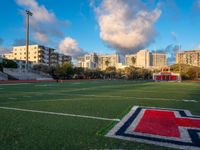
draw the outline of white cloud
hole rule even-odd
[[[44,5],[39,5],[39,3],[35,0],[16,0],[16,3],[20,6],[21,6],[25,9],[29,9],[33,14],[30,19],[31,29],[33,29],[33,35],[34,39],[44,44],[50,42],[50,38],[47,37],[58,38],[63,38],[64,36],[63,31],[62,33],[62,28],[67,26],[68,23],[65,21],[60,21],[60,20],[56,18],[55,14],[47,9]],[[25,13],[24,11],[23,13]]]
[[[40,7],[39,4],[34,0],[17,0],[17,4],[30,8],[31,10],[34,14],[32,17],[32,21],[33,23],[42,22],[50,22],[48,23],[54,22],[56,21],[56,17],[55,17],[54,13],[48,11],[45,7],[46,6],[41,5]]]
[[[200,43],[197,47],[198,50],[200,50]]]
[[[47,43],[49,40],[48,36],[46,34],[38,32],[35,32],[33,36],[33,37],[39,41],[41,41],[43,43]]]
[[[121,53],[128,52],[133,52],[146,47],[152,42],[153,42],[156,35],[156,32],[154,28],[154,23],[157,21],[161,14],[161,10],[158,8],[153,9],[155,10],[148,10],[145,5],[138,0],[103,0],[99,7],[95,7],[95,11],[97,15],[98,22],[100,29],[100,38],[105,42],[111,47],[118,49]]]
[[[0,55],[11,52],[12,51],[7,48],[0,46]]]
[[[84,50],[79,47],[78,46],[78,45],[75,39],[74,39],[70,37],[66,37],[60,42],[59,47],[60,52],[64,53],[64,54],[72,56],[74,58],[78,57],[76,56],[80,56],[84,54],[85,54]]]

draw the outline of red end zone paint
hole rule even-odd
[[[134,131],[137,132],[145,133],[150,134],[158,135],[162,136],[175,137],[180,137],[180,133],[179,132],[177,124],[176,126],[176,121],[175,114],[172,112],[162,111],[150,110],[146,110],[143,117],[142,118]]]
[[[175,148],[189,150],[187,149],[196,150],[200,150],[200,116],[193,116],[190,112],[186,110],[172,109],[158,108],[144,107],[134,106],[131,110],[124,118],[109,131],[106,135],[108,137],[116,138],[125,140],[136,141],[145,143],[154,144],[162,146]]]
[[[142,118],[137,126],[134,131],[137,132],[145,133],[150,134],[163,136],[172,137],[180,137],[179,127],[185,127],[196,128],[200,128],[200,120],[191,119],[185,118],[176,118],[174,112],[165,111],[153,110],[146,110],[143,117]]]

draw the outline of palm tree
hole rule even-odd
[[[110,63],[109,60],[107,60],[106,59],[105,64],[107,68]]]
[[[136,61],[136,59],[137,58],[133,57],[131,59],[133,65],[135,65]]]

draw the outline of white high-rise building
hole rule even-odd
[[[116,69],[119,65],[119,55],[115,54],[104,54],[98,55],[94,53],[92,54],[87,54],[83,56],[77,58],[77,66],[80,67],[92,69],[97,69],[104,70],[108,67],[116,67]]]
[[[200,50],[188,50],[190,51],[185,51],[177,53],[176,56],[176,63],[179,64],[179,63],[182,64],[186,64],[194,66],[196,66],[200,67]]]
[[[167,65],[167,61],[166,54],[164,53],[152,53],[148,51],[150,50],[141,50],[139,51],[135,54],[130,54],[125,56],[125,65],[128,66],[132,66],[142,68],[155,68],[159,69],[162,68],[162,67]]]
[[[87,54],[83,56],[77,58],[77,66],[80,67],[94,69],[98,68],[98,55],[97,57],[96,53],[92,53],[94,54]]]
[[[166,54],[164,53],[150,53],[150,66],[153,66],[151,67],[159,69],[167,65],[167,61]]]
[[[125,55],[125,62],[126,66],[129,66],[127,67],[132,66],[136,66],[137,64],[136,65],[137,55],[135,54],[127,54],[129,55]]]
[[[117,54],[105,54],[103,55],[98,55],[98,66],[100,70],[104,70],[108,67],[115,67],[117,68],[119,61],[119,55]]]
[[[142,68],[149,68],[150,64],[150,54],[149,50],[139,50],[141,51],[137,52],[136,57],[137,57],[136,62],[136,66]]]

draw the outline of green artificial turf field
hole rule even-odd
[[[145,149],[151,150],[170,149],[154,145],[116,139],[110,138],[104,136],[116,122],[111,120],[103,120],[92,118],[82,118],[81,116],[88,116],[112,119],[120,119],[129,111],[131,107],[136,105],[143,106],[167,108],[173,108],[186,109],[195,115],[200,115],[200,83],[162,83],[146,82],[124,81],[95,81],[83,81],[59,83],[42,83],[14,84],[0,85],[0,107],[18,108],[23,109],[67,114],[82,115],[80,116],[66,116],[57,114],[48,114],[37,112],[30,112],[5,109],[0,108],[0,149],[30,149],[58,149],[62,150],[67,149]]]

